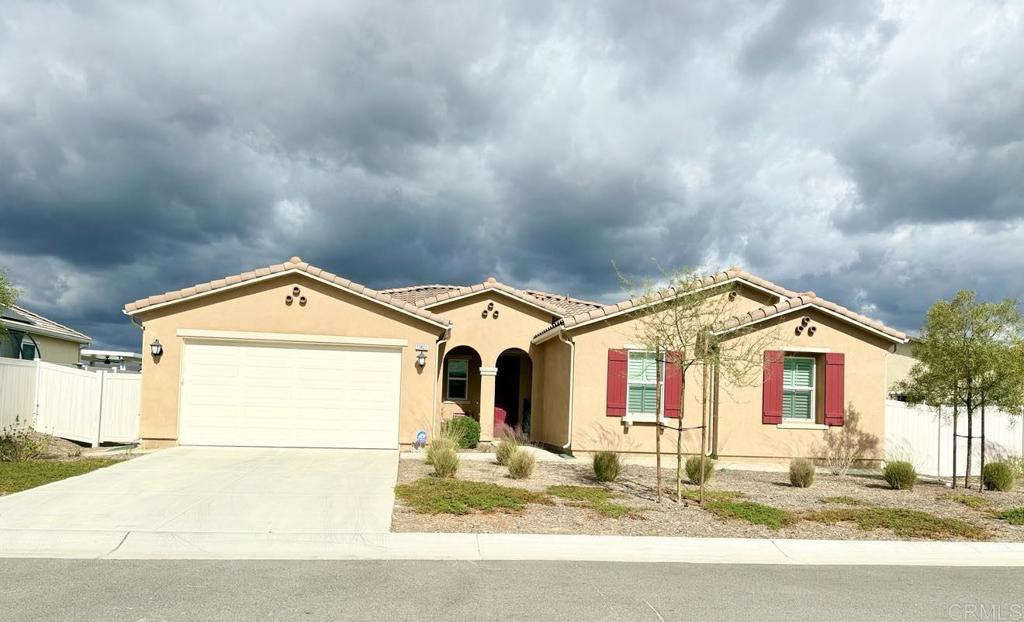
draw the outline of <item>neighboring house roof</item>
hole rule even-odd
[[[480,293],[486,290],[494,290],[513,297],[559,317],[570,315],[589,309],[600,308],[601,304],[558,294],[554,294],[537,290],[515,288],[490,277],[485,282],[469,286],[446,285],[440,284],[418,285],[382,290],[382,292],[408,301],[421,307],[428,308]]]
[[[0,310],[0,319],[5,327],[11,330],[18,330],[33,334],[39,334],[81,343],[91,343],[91,338],[85,334],[17,305],[11,305],[10,307]]]
[[[809,306],[813,306],[880,333],[889,338],[902,343],[907,339],[905,334],[839,305],[818,297],[811,292],[800,294],[749,273],[737,266],[700,279],[685,288],[669,288],[656,292],[656,300],[668,300],[677,296],[732,282],[740,282],[779,297],[774,305],[768,305],[729,321],[722,332],[726,332],[773,315],[778,315]],[[555,336],[561,331],[598,321],[605,321],[655,303],[651,299],[631,298],[624,301],[583,312],[563,318],[537,334],[532,341],[539,343]]]
[[[445,318],[405,301],[354,282],[312,265],[295,256],[284,263],[277,264],[158,295],[148,297],[125,305],[124,312],[128,315],[134,315],[144,310],[175,304],[215,292],[287,273],[302,273],[364,298],[398,310],[442,327],[447,327],[449,323]]]

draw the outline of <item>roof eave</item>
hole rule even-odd
[[[134,319],[137,315],[184,302],[198,299],[214,294],[232,290],[240,287],[291,274],[298,274],[336,288],[361,298],[402,313],[408,316],[441,328],[447,329],[450,324],[444,317],[431,313],[435,318],[426,317],[405,309],[400,305],[391,304],[316,275],[295,265],[287,269],[244,280],[221,287],[213,288],[182,297],[132,309],[125,306],[122,311],[126,315]]]

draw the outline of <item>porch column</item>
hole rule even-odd
[[[491,442],[494,438],[494,431],[495,387],[497,367],[485,367],[481,366],[479,369],[480,381],[480,408],[479,412],[481,429],[481,433],[480,438],[481,442]]]

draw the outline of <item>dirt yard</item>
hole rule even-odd
[[[721,504],[719,511],[704,509],[691,500],[675,503],[674,472],[663,469],[665,494],[660,504],[655,501],[655,468],[629,464],[615,483],[602,485],[613,494],[612,501],[637,511],[621,518],[607,518],[588,506],[552,496],[550,503],[530,503],[521,511],[473,512],[465,515],[416,513],[401,500],[397,500],[391,529],[400,532],[553,533],[668,536],[895,540],[904,539],[977,539],[1024,541],[1024,528],[996,518],[993,513],[1024,505],[1024,488],[1005,493],[969,491],[971,507],[955,500],[945,484],[921,479],[912,491],[890,490],[879,475],[850,475],[843,478],[819,472],[813,486],[803,489],[790,486],[787,473],[717,470],[707,488],[717,493],[714,499],[738,502]],[[531,479],[510,480],[506,469],[491,462],[463,460],[457,478],[543,492],[551,486],[603,486],[593,478],[590,462],[539,462]],[[432,477],[432,468],[420,460],[401,460],[398,484],[406,484]],[[941,522],[946,530],[919,537],[922,519],[929,529],[934,521],[928,516],[891,509],[924,511]],[[778,530],[759,522],[764,509],[756,504],[769,505],[770,515],[784,518]],[[878,516],[899,522],[902,535],[889,526],[877,527],[874,521]],[[863,523],[852,522],[851,513],[860,516]],[[741,512],[745,518],[732,518],[734,512]],[[829,521],[839,513],[848,517]],[[696,487],[685,485],[692,496]]]

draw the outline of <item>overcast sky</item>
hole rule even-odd
[[[120,311],[132,300],[296,256],[375,288],[420,283],[473,283],[492,275],[505,282],[605,301],[622,299],[612,262],[632,276],[654,272],[653,258],[665,266],[709,269],[738,265],[792,289],[809,290],[906,330],[915,330],[930,302],[966,287],[994,299],[1024,294],[1024,10],[1014,2],[595,2],[255,2],[5,2],[0,17],[0,261],[22,292],[24,305],[90,334],[98,345],[139,349],[140,336]]]

